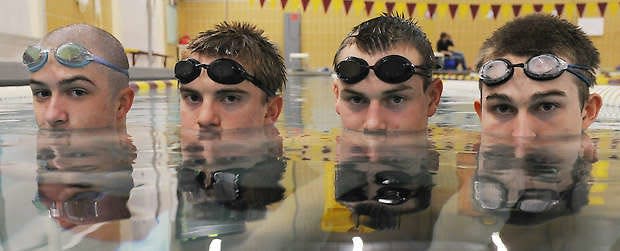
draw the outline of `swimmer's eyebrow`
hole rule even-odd
[[[60,80],[58,83],[59,86],[66,85],[70,84],[76,81],[83,81],[88,83],[94,86],[96,86],[92,80],[87,77],[83,75],[77,75],[72,77],[65,79]],[[43,82],[34,79],[30,79],[30,85],[38,85],[47,86],[49,85]]]
[[[486,97],[486,101],[498,100],[499,101],[512,102],[511,98],[508,96],[504,94],[499,94],[495,93]]]
[[[532,95],[533,96],[529,99],[533,102],[541,100],[547,97],[557,96],[562,97],[567,97],[567,96],[566,92],[559,90],[550,90],[548,91],[542,92],[538,92]]]

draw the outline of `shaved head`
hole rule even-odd
[[[64,43],[71,42],[82,45],[92,53],[123,69],[128,69],[129,65],[128,60],[122,45],[113,35],[102,29],[86,24],[72,24],[54,30],[47,34],[41,41],[41,45],[46,48],[56,48]],[[115,96],[119,90],[128,87],[129,78],[126,76],[96,63],[96,67],[100,67],[102,72],[106,72],[109,80],[110,90],[112,90],[111,96]]]

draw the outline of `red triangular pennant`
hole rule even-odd
[[[479,9],[479,5],[477,4],[470,4],[470,10],[472,17],[472,19],[475,19],[477,15],[477,13]]]
[[[561,3],[559,4],[555,4],[555,9],[557,13],[558,16],[561,16],[563,12],[564,6],[565,5]]]
[[[537,12],[537,13],[542,11],[543,5],[544,4],[533,4],[533,9],[534,7],[535,12]]]
[[[384,3],[386,4],[386,9],[388,14],[391,15],[392,15],[395,4],[395,2],[388,2]]]
[[[512,6],[514,17],[518,17],[522,6],[521,4],[513,4]]]
[[[406,3],[409,16],[411,18],[416,7],[416,3]]]
[[[332,0],[322,0],[323,5],[324,9],[325,14],[326,13],[330,5],[331,1]]]
[[[261,8],[263,7],[266,0],[259,0]]]
[[[303,11],[305,12],[306,10],[310,0],[301,0]]]
[[[458,9],[458,4],[449,4],[449,8],[451,17],[453,20],[455,17],[455,15]]]
[[[364,2],[365,6],[366,14],[369,15],[370,15],[370,10],[371,12],[374,2],[372,1],[366,1]]]
[[[584,9],[585,11],[585,5],[587,4],[583,3],[577,3],[576,6],[578,11],[579,17],[582,17],[583,15]]]
[[[286,5],[288,1],[289,0],[281,0],[281,3],[282,9],[285,9]]]
[[[599,10],[602,18],[603,17],[604,17],[607,4],[606,2],[599,2],[598,5]]]
[[[428,6],[429,17],[432,18],[433,18],[434,15],[436,10],[437,4],[429,3]]]
[[[348,15],[350,9],[352,5],[352,0],[343,0],[345,9],[345,13]]]
[[[492,6],[491,4],[491,11],[492,9],[494,19],[496,19],[498,15],[501,8],[501,5],[497,4],[493,4]]]

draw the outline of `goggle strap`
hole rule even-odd
[[[129,77],[129,74],[127,69],[123,69],[111,63],[100,57],[91,54],[92,58],[92,60],[107,67],[116,71],[122,73],[128,77]]]
[[[582,81],[589,87],[591,87],[593,84],[584,76],[580,73],[571,69],[572,68],[567,68],[566,71],[570,72]]]
[[[264,86],[262,82],[257,79],[253,76],[247,73],[248,72],[243,72],[243,77],[253,83],[267,94],[269,98],[270,97],[275,96],[275,92],[274,91],[269,89],[265,86]]]

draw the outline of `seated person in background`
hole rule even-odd
[[[333,89],[336,99],[336,111],[340,116],[346,129],[375,133],[385,133],[391,131],[422,131],[426,129],[428,118],[435,113],[444,86],[440,79],[433,79],[432,70],[437,67],[431,45],[426,35],[414,21],[398,16],[383,15],[364,22],[355,27],[342,42],[334,58],[334,68],[338,77],[333,83]]]
[[[285,66],[276,46],[263,35],[263,31],[248,23],[224,22],[215,26],[215,28],[201,33],[189,43],[186,53],[189,57],[178,62],[175,67],[175,76],[179,79],[181,96],[180,113],[182,127],[202,130],[219,131],[226,129],[260,127],[273,124],[277,120],[282,108],[282,98],[279,93],[284,88],[286,80]]]
[[[88,128],[112,128],[125,132],[125,122],[126,116],[132,105],[135,92],[129,87],[128,61],[121,43],[109,33],[101,29],[85,24],[73,24],[55,30],[46,35],[39,44],[30,46],[25,51],[23,55],[23,62],[31,73],[30,85],[33,95],[33,107],[35,118],[39,128],[49,129]]]
[[[444,55],[445,58],[451,58],[455,60],[456,61],[456,65],[454,67],[455,71],[459,64],[460,64],[463,70],[469,70],[465,62],[465,58],[463,53],[455,51],[450,50],[449,46],[450,47],[455,45],[454,44],[449,34],[443,31],[440,35],[440,39],[437,41],[436,50]]]
[[[473,103],[480,120],[483,133],[524,137],[579,135],[591,125],[597,117],[602,104],[601,95],[589,93],[589,88],[595,84],[595,72],[599,65],[599,53],[587,36],[579,27],[565,20],[549,15],[535,14],[513,20],[497,30],[484,42],[480,51],[481,56],[477,64],[480,76],[479,85],[481,97]]]

